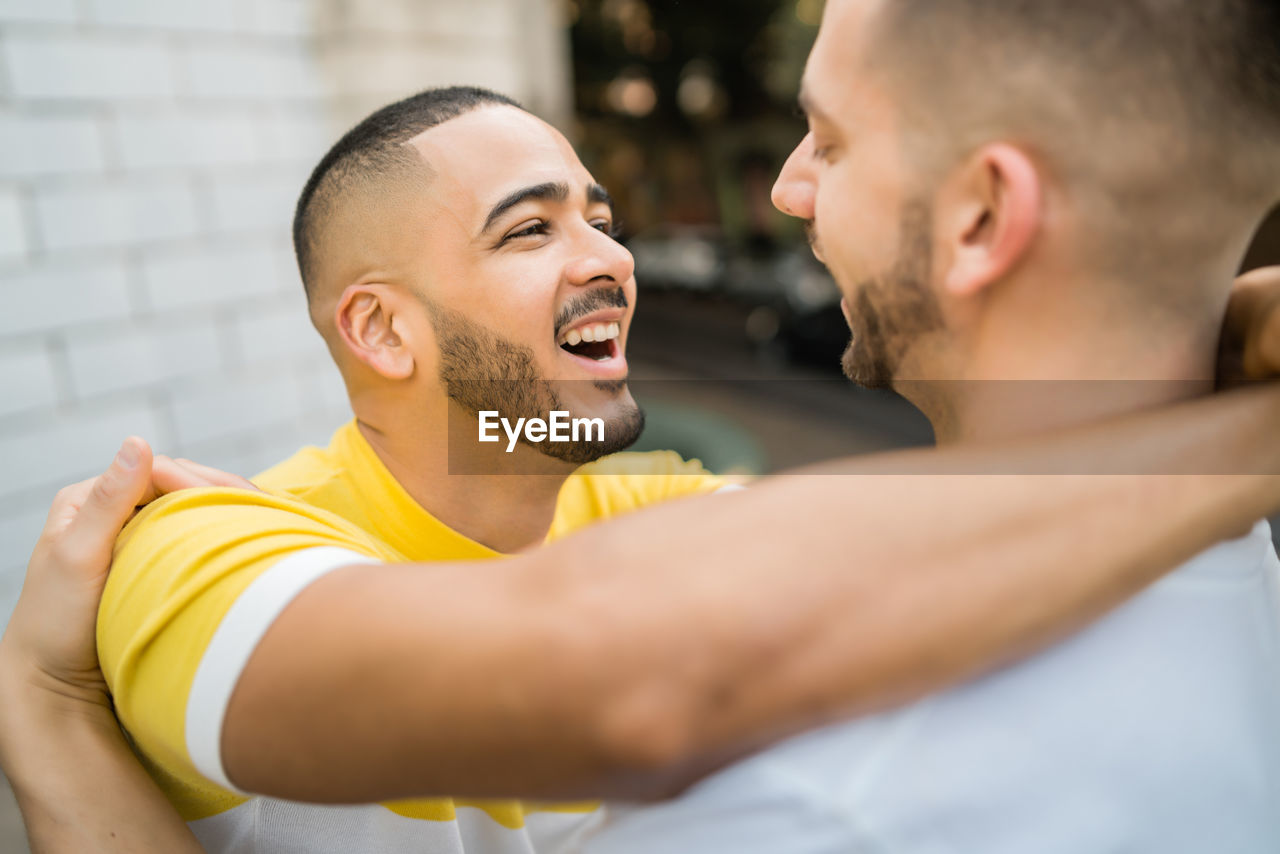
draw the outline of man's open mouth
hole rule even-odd
[[[559,345],[564,350],[573,355],[599,362],[615,358],[618,354],[618,339],[620,335],[620,325],[616,321],[607,323],[587,323],[573,328],[562,334]]]

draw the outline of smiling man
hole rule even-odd
[[[1193,395],[1211,383],[1227,275],[1237,269],[1256,226],[1280,196],[1280,6],[1261,0],[1078,0],[1017,4],[1006,0],[830,0],[807,66],[802,99],[811,127],[775,183],[775,205],[811,223],[814,241],[840,286],[853,336],[843,361],[851,379],[899,390],[929,415],[941,443],[1002,441]],[[801,736],[715,775],[675,802],[622,817],[588,847],[591,854],[666,852],[981,852],[987,854],[1126,852],[1266,854],[1280,850],[1280,568],[1265,521],[1246,536],[1203,553],[1087,631],[1022,664],[891,713]]]
[[[176,493],[151,504],[123,531],[99,616],[99,656],[120,718],[148,770],[209,851],[571,851],[601,820],[593,804],[555,806],[421,796],[658,796],[784,733],[913,697],[990,668],[1076,629],[1175,566],[1280,504],[1280,477],[914,477],[997,466],[1035,472],[1113,453],[1132,472],[1169,472],[1192,456],[1200,472],[1280,469],[1280,441],[1266,428],[1280,409],[1280,393],[1270,387],[1032,442],[831,463],[823,471],[850,477],[783,477],[724,496],[718,479],[668,453],[585,461],[625,443],[641,420],[626,385],[625,347],[636,295],[631,257],[610,236],[609,202],[560,134],[498,94],[463,88],[428,91],[376,112],[345,136],[318,165],[299,202],[294,237],[313,320],[343,373],[356,417],[323,449],[308,448],[258,478],[266,493],[214,488]],[[480,411],[540,419],[557,410],[604,421],[606,443],[454,443],[455,423],[477,438]],[[606,525],[590,524],[664,502]]]

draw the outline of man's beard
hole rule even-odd
[[[512,342],[454,311],[446,309],[424,298],[436,335],[440,351],[440,376],[449,398],[474,418],[482,411],[496,411],[513,424],[517,419],[548,418],[551,411],[568,411],[553,383],[537,374],[532,348]],[[602,441],[528,442],[522,430],[519,441],[549,457],[580,465],[625,449],[636,441],[645,426],[644,412],[631,402],[619,414],[606,422]],[[626,380],[588,381],[601,392],[618,394],[626,387]],[[575,416],[597,417],[592,413],[571,413]]]
[[[944,321],[936,295],[929,289],[932,262],[931,223],[932,210],[927,203],[915,199],[904,206],[899,229],[899,254],[885,274],[867,279],[855,287],[849,309],[853,336],[841,359],[844,374],[858,384],[868,388],[890,388],[897,375],[904,357],[913,340],[926,333],[942,328]]]

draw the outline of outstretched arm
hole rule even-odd
[[[1280,387],[1255,388],[1003,448],[957,448],[858,459],[821,468],[827,476],[780,476],[742,493],[688,500],[599,526],[558,544],[476,573],[472,565],[376,566],[339,571],[311,585],[278,619],[249,662],[228,708],[220,747],[230,779],[253,791],[320,801],[431,793],[652,796],[665,794],[755,746],[806,726],[904,701],[1020,657],[1089,622],[1191,556],[1280,508]],[[1238,347],[1246,379],[1280,374],[1280,268],[1267,268],[1242,279],[1229,313],[1224,353]],[[1125,472],[1121,475],[1052,476],[1077,471]]]
[[[370,800],[427,793],[655,795],[770,738],[826,720],[907,700],[1037,649],[1101,614],[1166,571],[1280,506],[1280,389],[1267,386],[1017,446],[919,451],[823,466],[824,476],[779,476],[742,493],[687,500],[600,525],[549,547],[476,571],[474,564],[380,565],[339,570],[311,584],[278,618],[249,661],[228,708],[220,745],[229,779],[248,790],[307,800]],[[1102,454],[1113,454],[1127,475],[1051,476]],[[943,472],[1033,471],[1033,475],[938,475]]]

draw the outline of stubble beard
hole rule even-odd
[[[931,207],[921,199],[905,203],[900,221],[898,254],[888,272],[865,280],[855,286],[849,310],[853,336],[842,357],[842,370],[849,379],[863,387],[877,389],[891,388],[911,343],[921,335],[941,329],[945,323],[937,297],[929,288],[932,265]]]
[[[432,322],[440,351],[440,377],[449,399],[474,418],[482,411],[497,411],[501,417],[513,422],[517,419],[548,418],[551,411],[568,411],[553,383],[537,373],[533,349],[502,337],[456,312],[423,298]],[[521,432],[520,442],[551,458],[577,465],[581,465],[627,448],[637,440],[646,422],[643,411],[632,401],[620,414],[606,420],[603,441],[555,442],[531,443]],[[626,388],[626,380],[590,381],[596,390],[612,395],[621,394]],[[593,413],[572,413],[592,417]]]

